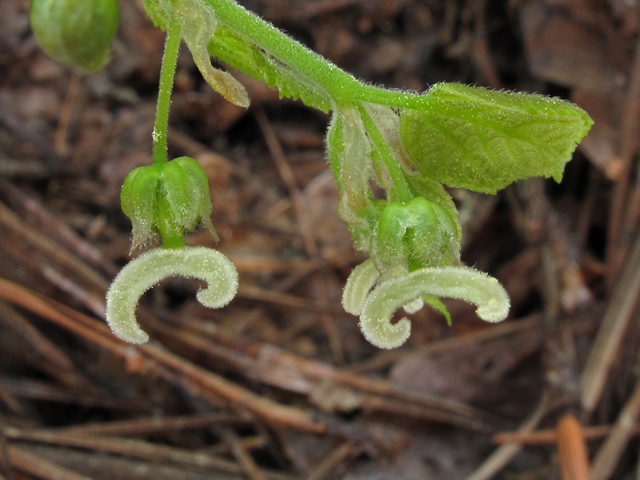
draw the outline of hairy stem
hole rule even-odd
[[[429,102],[428,97],[420,94],[382,89],[362,83],[321,56],[311,51],[268,23],[262,20],[231,0],[203,0],[213,8],[219,21],[249,40],[271,55],[294,69],[325,90],[331,97],[337,107],[346,106],[357,100],[391,106],[395,108],[424,108]]]
[[[153,163],[160,163],[168,161],[167,133],[172,90],[177,61],[181,40],[180,31],[181,27],[174,15],[167,29],[165,48],[162,64],[157,104],[155,124],[153,134]]]
[[[410,202],[414,196],[409,189],[405,179],[404,172],[395,157],[391,149],[371,117],[363,106],[359,104],[358,109],[365,128],[375,147],[378,151],[390,175],[394,189],[399,201],[402,203]],[[391,198],[388,194],[386,198]]]

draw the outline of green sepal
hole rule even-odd
[[[161,170],[161,163],[148,166],[136,168],[126,178],[121,190],[121,206],[124,213],[132,222],[133,232],[132,249],[145,244],[156,236],[157,232],[155,216],[155,207],[158,195]]]
[[[111,44],[117,32],[119,21],[119,7],[116,0],[32,0],[29,16],[31,26],[40,45],[50,57],[62,64],[89,72],[99,69],[108,62],[111,50]]]
[[[194,195],[194,201],[198,215],[195,219],[194,229],[198,222],[203,225],[210,233],[214,239],[218,240],[211,220],[212,206],[209,189],[208,179],[206,173],[200,164],[190,157],[179,157],[172,161],[181,167],[189,177]]]
[[[537,176],[552,177],[558,181],[562,178],[565,163],[570,160],[578,142],[587,134],[593,122],[582,109],[563,100],[535,95],[497,91],[457,84],[440,83],[434,86],[426,93],[427,101],[422,109],[404,109],[401,114],[401,138],[408,153],[422,175],[452,187],[459,187],[491,194],[517,180]]]
[[[462,228],[459,221],[459,212],[452,198],[441,184],[428,178],[417,175],[406,175],[406,180],[410,188],[416,197],[421,197],[441,207],[449,216],[454,223],[456,228],[455,237],[451,240],[456,244],[451,247],[459,252],[461,248],[462,236]]]

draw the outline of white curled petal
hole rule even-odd
[[[185,247],[177,249],[164,249],[160,248],[148,251],[128,263],[115,278],[107,294],[106,303],[106,316],[108,324],[116,336],[128,342],[139,344],[148,342],[148,335],[140,329],[135,316],[136,307],[140,298],[145,292],[165,278],[176,275],[191,278],[198,278],[208,283],[208,288],[201,290],[197,293],[197,299],[204,305],[210,308],[221,308],[232,300],[236,293],[238,285],[238,276],[236,268],[228,258],[218,251],[203,247]]]
[[[407,314],[413,314],[417,312],[423,308],[424,306],[424,301],[422,297],[420,297],[404,305],[403,308]]]
[[[368,295],[362,307],[360,318],[360,326],[365,337],[372,344],[380,348],[394,348],[403,344],[410,335],[410,322],[405,317],[395,324],[391,324],[391,319],[396,310],[424,296],[446,297],[460,299],[477,305],[476,314],[485,321],[496,322],[506,319],[510,306],[509,296],[496,279],[476,270],[466,267],[442,267],[440,268],[424,268],[380,284]]]
[[[363,304],[369,292],[379,278],[380,274],[370,258],[360,265],[356,266],[348,278],[343,291],[342,303],[345,311],[354,315],[359,315]]]

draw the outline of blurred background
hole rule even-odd
[[[575,479],[640,479],[638,417],[640,411],[638,294],[640,287],[640,178],[637,163],[640,111],[639,7],[636,0],[249,0],[239,2],[349,72],[370,83],[422,91],[440,80],[557,96],[579,104],[596,122],[568,165],[561,185],[541,178],[519,182],[493,196],[453,190],[464,229],[463,262],[498,277],[512,298],[510,319],[496,326],[482,323],[469,305],[447,300],[454,324],[449,328],[441,315],[426,308],[411,316],[413,332],[406,346],[381,352],[362,339],[356,318],[343,312],[340,301],[345,279],[363,257],[354,251],[345,223],[336,216],[338,195],[324,155],[324,135],[329,117],[279,95],[263,83],[233,71],[253,100],[248,111],[229,104],[204,82],[185,47],[180,55],[170,121],[170,156],[194,156],[209,176],[219,248],[237,265],[241,277],[238,297],[224,310],[207,310],[194,301],[199,282],[178,278],[169,279],[142,297],[138,318],[153,340],[141,348],[118,341],[104,326],[104,295],[112,278],[130,258],[130,223],[118,206],[120,187],[129,170],[151,163],[151,138],[164,34],[152,25],[138,0],[120,1],[121,20],[110,63],[100,72],[83,76],[50,60],[39,48],[28,25],[29,0],[0,0],[0,471],[6,479],[311,479]],[[188,235],[187,244],[215,246],[206,231]]]

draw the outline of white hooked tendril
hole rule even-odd
[[[220,308],[229,303],[235,295],[238,287],[238,276],[236,268],[228,258],[218,251],[203,247],[186,247],[175,249],[155,249],[144,253],[127,264],[115,278],[107,294],[106,313],[107,322],[116,336],[128,342],[139,344],[145,343],[150,338],[139,326],[136,320],[135,311],[140,297],[148,290],[166,277],[176,275],[204,280],[208,283],[208,288],[199,291],[196,296],[199,302],[210,308]]]
[[[411,325],[409,319],[403,318],[395,324],[391,324],[391,319],[395,311],[417,299],[425,296],[444,297],[460,299],[477,305],[476,314],[485,321],[498,322],[505,319],[509,311],[510,303],[507,293],[496,279],[476,270],[466,267],[439,267],[435,268],[424,268],[390,280],[378,285],[365,299],[360,312],[360,327],[366,339],[376,347],[388,349],[398,347],[404,343],[410,335]]]

